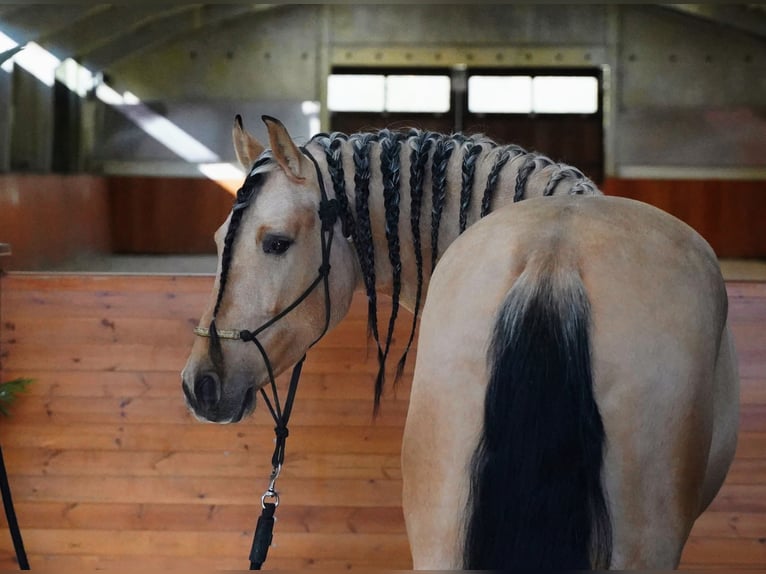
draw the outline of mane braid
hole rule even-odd
[[[346,238],[356,242],[356,236],[355,221],[351,213],[345,188],[345,175],[343,166],[342,149],[342,143],[348,139],[348,136],[339,132],[335,132],[331,135],[321,134],[312,138],[317,140],[324,150],[330,176],[333,183],[334,192],[341,211],[342,225],[343,231]]]
[[[546,196],[550,196],[554,194],[557,186],[561,180],[569,178],[581,179],[585,176],[578,170],[566,165],[560,165],[558,170],[554,172],[554,173],[549,180],[544,190],[543,195]]]
[[[496,156],[495,161],[487,178],[487,181],[482,200],[480,216],[482,218],[491,212],[492,204],[492,199],[496,188],[500,173],[507,163],[511,158],[511,152],[504,148]]]
[[[465,144],[462,168],[462,182],[460,198],[459,221],[459,234],[463,233],[467,226],[467,213],[470,206],[474,184],[475,171],[477,158],[482,151],[482,146],[469,141]]]
[[[432,218],[431,241],[432,248],[431,261],[431,272],[433,273],[438,257],[438,245],[440,221],[446,198],[446,174],[449,161],[455,147],[455,139],[445,136],[441,136],[436,142],[432,162]]]
[[[533,171],[542,165],[543,166],[549,165],[553,163],[550,159],[544,156],[533,153],[529,153],[524,162],[517,172],[514,197],[512,201],[516,202],[521,201],[524,197],[529,176],[531,175]]]
[[[398,313],[401,288],[401,279],[402,267],[398,229],[400,210],[400,152],[402,135],[388,130],[383,130],[379,133],[380,153],[380,163],[383,186],[383,192],[385,212],[385,229],[390,261],[392,268],[393,281],[392,296],[392,308],[384,347],[383,358],[375,385],[375,406],[379,405],[385,379],[385,362],[388,356]]]
[[[356,233],[356,249],[368,299],[368,332],[374,339],[376,344],[379,366],[383,366],[383,354],[380,343],[377,318],[377,302],[374,251],[369,209],[370,153],[371,143],[377,139],[376,134],[357,134],[350,138],[353,151],[355,191]],[[379,403],[376,390],[376,411]]]
[[[410,167],[411,225],[417,272],[417,285],[411,332],[404,352],[397,365],[394,385],[398,382],[403,373],[409,351],[413,341],[422,297],[423,275],[423,261],[420,222],[425,171],[429,156],[433,134],[426,131],[421,133],[411,132],[409,143],[412,149],[410,156]]]
[[[598,188],[590,179],[586,177],[577,170],[581,177],[572,187],[569,192],[570,195],[595,194],[598,193]]]
[[[468,141],[472,139],[472,138],[460,132],[457,132],[448,137],[458,144],[460,147]]]

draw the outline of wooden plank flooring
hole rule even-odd
[[[273,440],[271,420],[263,408],[242,425],[201,425],[186,412],[181,395],[179,374],[193,339],[191,330],[210,293],[212,277],[67,275],[61,276],[10,274],[0,278],[0,378],[30,376],[36,381],[14,406],[12,418],[0,420],[0,433],[20,521],[33,569],[79,570],[96,568],[245,569],[261,492],[265,489]],[[385,395],[380,418],[372,420],[372,387],[376,364],[364,338],[366,303],[357,297],[348,318],[310,353],[297,399],[280,490],[283,501],[267,568],[362,568],[407,569],[411,566],[401,510],[400,442],[407,408],[412,362],[400,386]],[[766,568],[766,283],[729,283],[730,310],[741,361],[742,387],[742,422],[737,458],[724,488],[709,511],[698,522],[684,554],[684,568]],[[15,567],[7,531],[0,531],[0,569]],[[396,332],[398,352],[408,335],[406,315]]]

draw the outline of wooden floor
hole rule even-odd
[[[99,568],[246,569],[252,531],[259,511],[259,498],[266,485],[273,439],[271,420],[263,408],[243,424],[223,426],[196,423],[183,406],[179,375],[193,338],[191,331],[213,285],[211,276],[7,275],[0,279],[0,379],[26,376],[36,379],[26,395],[12,406],[12,418],[0,420],[0,436],[32,569],[55,568],[57,572]],[[365,304],[357,297],[347,320],[310,353],[295,407],[284,472],[279,484],[282,500],[267,568],[354,568],[409,569],[410,561],[401,508],[399,451],[408,398],[410,369],[398,389],[385,397],[380,418],[371,421],[374,362],[365,342]],[[766,560],[766,283],[730,283],[730,310],[742,366],[742,420],[738,455],[726,484],[710,510],[698,522],[684,554],[684,568],[765,568]],[[0,569],[15,567],[8,532],[0,529]],[[399,321],[399,348],[406,337],[406,320]]]

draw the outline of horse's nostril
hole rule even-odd
[[[183,392],[186,398],[190,405],[194,406],[196,402],[194,397],[185,383],[182,380],[182,384],[181,384]]]
[[[210,408],[216,405],[219,400],[219,384],[217,378],[211,374],[205,374],[196,380],[194,387],[194,393],[199,404],[205,407]]]
[[[237,422],[241,421],[245,414],[251,410],[253,406],[254,402],[254,389],[251,387],[246,391],[240,412],[238,414],[231,422]]]
[[[254,401],[254,389],[251,387],[246,391],[244,403],[245,410],[246,410],[250,409],[253,405]]]

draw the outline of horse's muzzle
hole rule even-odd
[[[182,380],[182,388],[188,407],[199,420],[220,423],[233,423],[238,422],[253,410],[254,404],[254,391],[252,387],[248,387],[240,401],[234,400],[227,400],[223,398],[222,385],[218,375],[212,372],[206,372],[196,377],[192,385]]]

